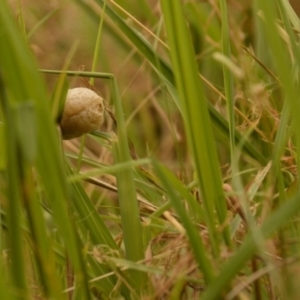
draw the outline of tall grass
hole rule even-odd
[[[300,61],[299,42],[300,20],[288,0],[242,2],[221,0],[208,2],[171,0],[151,1],[88,1],[74,0],[62,6],[29,7],[19,2],[16,8],[5,1],[0,1],[0,146],[0,216],[1,228],[0,299],[299,299],[299,223],[300,195],[298,190],[300,90],[298,74]],[[80,140],[62,141],[57,122],[68,88],[83,85],[95,90],[105,98],[106,120],[103,126]],[[140,4],[144,11],[136,9]]]

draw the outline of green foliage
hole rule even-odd
[[[300,20],[288,0],[218,1],[209,2],[172,0],[98,1],[92,2],[74,0],[63,6],[23,6],[20,0],[16,8],[8,6],[8,1],[0,1],[0,30],[1,36],[0,59],[0,246],[2,257],[0,264],[0,299],[164,299],[298,299],[299,287],[297,280],[299,271],[300,229],[299,223],[300,197],[297,178],[299,170],[300,85],[298,76],[300,64],[299,39]],[[106,121],[102,127],[79,140],[61,141],[59,123],[68,88],[84,84],[104,97]]]

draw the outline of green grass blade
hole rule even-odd
[[[223,224],[226,218],[226,210],[225,199],[222,187],[220,168],[217,155],[215,142],[213,138],[211,123],[205,96],[199,77],[196,63],[191,41],[182,12],[182,8],[178,1],[174,1],[162,0],[161,2],[170,48],[170,53],[176,78],[177,87],[179,92],[183,114],[186,132],[193,157],[201,194],[203,199],[211,241],[215,255],[219,256],[219,242],[215,224],[214,209],[218,211],[219,224]],[[229,245],[229,232],[225,228],[224,235],[225,240]]]
[[[46,224],[39,200],[39,199],[34,190],[34,179],[30,169],[26,175],[24,184],[26,184],[28,190],[26,195],[24,195],[25,204],[25,208],[27,212],[30,231],[33,240],[31,241],[34,252],[36,256],[37,263],[37,267],[44,290],[43,292],[47,298],[65,299],[65,296],[61,293],[62,289],[62,284],[57,275],[55,256],[52,246],[53,246],[52,242],[47,231]]]
[[[285,12],[285,14],[289,15],[289,20],[290,18],[291,23],[295,29],[299,31],[300,29],[300,22],[299,18],[288,0],[280,0],[279,2],[281,6]]]
[[[9,105],[8,100],[1,76],[0,79],[0,101],[3,112],[6,118],[6,130],[7,160],[8,158],[7,166],[8,170],[7,175],[9,184],[7,188],[8,206],[8,227],[10,231],[11,237],[9,241],[9,246],[11,250],[9,254],[12,266],[11,278],[13,287],[17,296],[16,299],[29,299],[27,280],[25,274],[24,256],[22,240],[23,238],[21,228],[16,225],[21,223],[20,218],[21,210],[22,188],[20,174],[22,163],[20,160],[19,153],[20,150],[17,146],[17,135],[15,127],[12,108]]]
[[[144,251],[142,237],[142,228],[141,226],[136,191],[132,169],[122,169],[117,174],[117,183],[122,224],[124,241],[126,254],[126,258],[133,261],[138,261],[144,258]],[[113,79],[112,84],[114,99],[115,112],[117,121],[117,137],[112,143],[114,158],[116,163],[127,162],[131,160],[131,159],[123,114],[118,88],[115,79]],[[140,273],[134,271],[133,276],[137,288],[139,289],[143,283],[144,280]]]
[[[64,74],[65,74],[69,76],[79,77],[77,76],[84,77],[91,77],[107,79],[111,79],[115,76],[113,74],[109,73],[92,72],[82,71],[70,71],[54,70],[43,69],[39,70],[43,73],[48,74],[59,74],[57,75]]]
[[[257,1],[257,5],[260,10],[264,13],[265,25],[264,27],[265,31],[265,36],[269,43],[269,48],[273,55],[273,64],[283,88],[282,87],[282,91],[285,95],[291,110],[291,114],[294,120],[295,124],[295,131],[298,141],[300,141],[300,133],[298,129],[296,129],[300,127],[300,118],[299,120],[300,108],[298,99],[299,93],[299,83],[295,84],[295,80],[293,72],[295,66],[292,62],[289,56],[288,51],[287,45],[280,36],[279,34],[274,34],[274,32],[278,32],[278,28],[276,24],[277,14],[276,8],[272,1],[267,0],[265,1]],[[296,60],[295,64],[299,66],[300,62]],[[291,34],[291,38],[293,37]],[[299,57],[297,54],[297,58]]]
[[[2,121],[1,123],[0,121],[0,143],[2,146],[2,148],[0,152],[0,169],[2,172],[5,168],[6,167],[7,155],[6,139],[5,136],[5,128]]]
[[[300,134],[298,129],[300,125],[299,119],[298,117],[300,112],[299,99],[300,93],[299,74],[300,60],[299,41],[295,37],[293,30],[295,28],[299,28],[300,21],[296,14],[292,9],[290,4],[283,0],[279,2],[280,12],[282,16],[284,26],[287,33],[290,38],[287,43],[287,47],[290,48],[294,56],[290,58],[292,65],[290,80],[294,83],[290,86],[287,86],[288,90],[286,91],[287,97],[288,102],[293,111],[291,111],[293,118],[292,126],[294,130],[296,138],[296,142],[298,147],[296,149],[298,165],[298,172],[300,171],[300,167],[299,163],[300,157],[300,146],[299,148],[300,140]],[[293,24],[294,28],[290,25]]]
[[[224,83],[226,100],[227,104],[227,108],[229,124],[229,137],[230,143],[231,159],[231,163],[234,164],[236,155],[235,154],[235,124],[234,101],[234,95],[233,80],[233,76],[229,69],[223,64],[223,69]],[[221,15],[222,23],[222,47],[223,53],[229,60],[231,56],[231,47],[229,37],[228,18],[227,5],[225,0],[220,0]]]
[[[53,118],[56,122],[60,122],[62,117],[64,107],[69,87],[69,83],[64,74],[61,74],[57,82],[51,97],[50,101],[52,109],[52,116]]]
[[[57,122],[60,122],[62,116],[66,98],[69,87],[69,83],[66,77],[66,73],[62,72],[59,77],[58,79],[50,101],[52,110],[52,115],[53,119]],[[75,42],[69,52],[66,58],[64,63],[63,70],[66,71],[76,51],[79,42]]]
[[[11,285],[8,283],[7,276],[3,275],[5,274],[5,269],[1,262],[0,267],[0,298],[3,299],[9,300],[13,300],[17,299],[17,298],[13,292],[12,289]]]
[[[99,52],[101,42],[101,38],[103,26],[105,12],[106,6],[106,0],[105,1],[103,7],[102,13],[100,19],[99,27],[98,29],[97,36],[94,53],[92,66],[92,70],[90,71],[95,72],[96,70],[96,69],[99,57],[100,51]],[[91,76],[90,83],[93,87],[95,79],[95,78]]]
[[[286,101],[285,103],[282,110],[280,123],[279,126],[275,140],[273,151],[273,160],[275,164],[275,169],[278,170],[279,168],[280,158],[284,150],[287,140],[288,139],[290,134],[287,129],[289,124],[290,118],[290,113],[288,105]],[[286,133],[288,132],[289,134]]]

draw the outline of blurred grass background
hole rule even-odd
[[[1,250],[0,299],[299,299],[299,197],[297,177],[299,166],[299,63],[300,6],[298,1],[276,0],[257,1],[193,0],[188,1],[170,0],[45,1],[18,0],[1,2],[0,31],[3,43],[0,52],[1,105],[0,114],[0,160]],[[93,88],[105,99],[108,110],[112,110],[117,127],[108,112],[100,133],[68,141],[60,141],[51,112],[51,98],[54,93],[60,98],[67,87],[64,76],[51,71],[82,72],[80,76],[67,76],[69,87],[89,85],[84,72],[92,71],[97,41],[100,45],[95,71],[98,75]],[[103,28],[97,38],[101,16],[104,16]]]

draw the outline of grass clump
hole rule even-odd
[[[299,292],[297,277],[299,270],[299,194],[297,177],[299,166],[299,83],[298,74],[300,59],[298,46],[300,22],[296,12],[298,8],[286,0],[241,2],[236,0],[228,1],[129,0],[88,2],[76,0],[57,4],[15,3],[0,2],[0,30],[3,43],[0,49],[0,158],[1,250],[0,299],[297,299]],[[105,120],[101,127],[85,136],[62,141],[59,124],[68,90],[75,87],[84,87],[92,90],[103,98]],[[136,10],[136,5],[142,5],[144,11]]]

